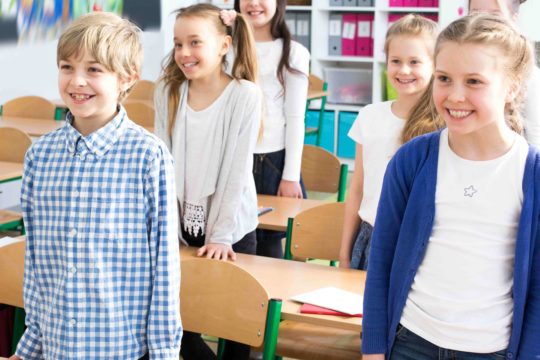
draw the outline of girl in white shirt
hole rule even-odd
[[[210,4],[197,4],[177,11],[174,33],[174,48],[168,57],[155,93],[156,133],[169,147],[175,160],[177,194],[180,211],[181,237],[191,246],[199,246],[198,256],[225,260],[229,257],[235,260],[235,251],[254,254],[256,249],[257,205],[255,186],[251,173],[253,149],[256,141],[260,123],[262,103],[262,94],[254,82],[257,71],[254,41],[250,26],[242,16],[237,16],[232,24],[226,26],[227,13]],[[184,359],[214,359],[215,356],[202,340],[199,334],[184,332],[181,353]],[[230,342],[226,344],[225,358],[236,359],[247,359],[249,355],[249,346]],[[231,46],[235,48],[236,58],[232,70],[232,77],[225,72],[225,56]]]
[[[304,121],[307,96],[310,53],[306,48],[291,39],[290,33],[285,22],[286,0],[235,0],[235,9],[243,14],[253,27],[259,64],[258,84],[262,87],[265,102],[263,118],[264,133],[261,139],[256,143],[253,172],[257,189],[256,193],[299,198],[305,197],[305,191],[300,177],[301,162],[305,128]],[[286,235],[282,232],[257,230],[257,254],[261,255],[281,258],[283,255],[281,239]]]
[[[431,116],[411,116],[411,110],[429,87],[433,69],[432,59],[434,45],[437,33],[437,24],[423,16],[410,14],[402,18],[391,26],[386,34],[385,47],[388,77],[398,95],[396,100],[368,105],[361,110],[349,133],[350,137],[357,143],[356,147],[355,170],[346,201],[346,208],[340,255],[340,267],[349,267],[366,270],[371,237],[384,174],[389,161],[400,145],[415,136],[435,130],[438,126]]]

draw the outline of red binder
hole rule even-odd
[[[434,0],[418,0],[418,6],[421,7],[434,7]]]
[[[418,7],[418,0],[403,0],[404,7]]]
[[[390,0],[389,5],[391,7],[403,7],[404,5],[403,0]]]
[[[300,313],[310,314],[325,315],[343,316],[346,317],[362,317],[362,314],[359,314],[351,315],[333,310],[326,308],[304,303],[300,308]]]
[[[356,56],[373,56],[373,48],[372,44],[373,38],[373,23],[374,17],[373,13],[358,13],[357,16],[356,48]]]
[[[343,15],[342,36],[342,56],[355,56],[356,50],[356,13],[347,13]]]

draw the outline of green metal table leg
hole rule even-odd
[[[217,357],[219,360],[223,359],[225,349],[225,345],[226,345],[225,339],[219,338],[218,340]]]
[[[287,228],[286,233],[286,240],[284,258],[287,260],[291,260],[292,258],[291,246],[292,238],[292,230],[294,222],[294,218],[288,218]]]
[[[275,355],[276,350],[280,319],[281,321],[281,317],[282,299],[270,299],[268,306],[267,320],[265,330],[264,341],[263,360],[275,360],[276,354]]]

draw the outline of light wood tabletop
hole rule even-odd
[[[0,182],[4,182],[16,179],[22,177],[23,171],[23,164],[21,163],[9,162],[0,161]]]
[[[321,98],[330,94],[328,93],[330,92],[326,91],[308,90],[307,99],[308,100],[312,100]]]
[[[362,324],[362,319],[357,317],[347,317],[322,315],[303,314],[299,311],[301,304],[288,299],[296,295],[321,288],[330,286],[353,292],[359,295],[363,295],[366,276],[366,272],[357,270],[339,268],[309,263],[242,254],[237,253],[237,258],[234,263],[251,274],[265,287],[271,298],[282,299],[282,320],[289,320],[302,322],[361,332]],[[194,258],[197,248],[193,247],[181,247],[181,261]],[[182,276],[189,276],[189,274],[182,274]]]
[[[286,231],[288,218],[293,218],[300,212],[325,203],[327,201],[308,199],[299,199],[266,195],[257,195],[258,207],[272,207],[273,210],[259,217],[259,224],[258,228],[262,229],[280,231]]]
[[[39,137],[46,134],[56,130],[63,126],[64,122],[51,119],[51,120],[31,118],[16,117],[12,117],[0,116],[0,127],[11,127],[16,128],[26,133],[32,137]]]

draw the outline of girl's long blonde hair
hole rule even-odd
[[[522,134],[523,128],[521,112],[525,91],[524,81],[532,69],[534,58],[532,47],[528,40],[522,35],[517,30],[510,22],[501,17],[488,14],[475,14],[455,21],[442,31],[437,40],[435,48],[435,59],[445,43],[452,42],[459,44],[476,44],[484,46],[491,46],[497,48],[504,64],[504,70],[507,76],[519,85],[519,93],[512,101],[505,104],[505,118],[508,126],[517,133]]]
[[[232,26],[226,26],[220,18],[220,13],[221,9],[213,5],[201,3],[176,10],[176,20],[189,17],[197,17],[211,20],[219,34],[232,36],[232,43],[235,53],[235,58],[232,69],[232,77],[237,80],[242,79],[248,80],[252,82],[256,82],[258,71],[257,58],[254,38],[249,24],[241,14],[237,14],[235,22]],[[163,82],[168,93],[168,132],[171,136],[175,123],[177,110],[180,103],[180,86],[187,79],[177,64],[174,57],[175,53],[175,48],[170,53],[164,60],[162,74],[160,78]],[[222,62],[222,68],[225,72],[226,64],[226,59],[223,55]]]

